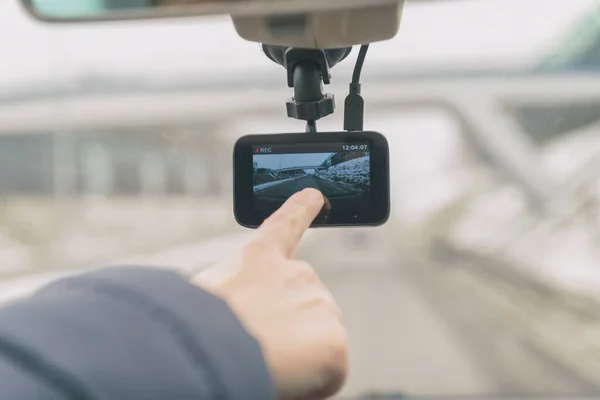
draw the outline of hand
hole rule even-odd
[[[324,197],[316,189],[306,189],[294,195],[259,227],[250,241],[235,255],[196,276],[194,282],[226,300],[245,326],[259,341],[275,384],[278,396],[282,399],[320,400],[335,394],[341,387],[347,375],[347,347],[346,334],[341,321],[341,313],[331,294],[308,263],[291,259],[304,233],[324,205]]]

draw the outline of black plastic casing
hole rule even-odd
[[[266,199],[257,197],[253,191],[253,148],[258,146],[293,145],[344,143],[368,143],[370,155],[370,190],[357,206],[353,208],[346,203],[344,207],[337,208],[338,201],[348,201],[344,199],[333,199],[329,202],[331,207],[327,217],[319,216],[313,221],[311,227],[341,227],[378,226],[382,225],[388,220],[390,212],[389,146],[385,137],[379,133],[371,131],[294,133],[248,135],[239,139],[234,146],[233,159],[234,181],[234,215],[237,222],[241,225],[248,228],[257,228],[267,218],[282,205],[285,199]],[[336,211],[343,208],[343,212]]]

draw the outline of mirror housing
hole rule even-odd
[[[267,44],[293,47],[326,49],[346,47],[391,39],[398,33],[404,0],[79,0],[70,5],[68,0],[21,0],[26,10],[38,20],[51,23],[72,23],[186,17],[217,15],[230,15],[238,35],[249,41]]]
[[[327,11],[286,15],[256,16],[238,16],[232,15],[234,26],[239,36],[247,40],[272,45],[306,48],[327,49],[349,47],[354,45],[371,43],[391,39],[396,35],[399,29],[404,0],[396,0],[359,8],[350,8],[343,11]]]

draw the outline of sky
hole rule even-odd
[[[263,155],[259,155],[252,157],[258,164],[258,168],[266,168],[275,169],[288,168],[298,166],[316,166],[321,164],[331,153],[304,153],[300,154],[283,154]]]
[[[238,37],[228,17],[220,17],[61,25],[40,23],[30,18],[20,6],[18,0],[0,0],[0,42],[1,62],[0,87],[24,85],[39,81],[56,82],[91,73],[149,76],[158,79],[165,79],[182,74],[247,74],[249,70],[280,71],[281,67],[267,60],[256,43],[247,42]],[[598,0],[566,0],[562,1],[532,0],[454,0],[419,4],[409,3],[405,6],[400,32],[395,39],[370,46],[368,63],[369,70],[374,71],[384,63],[414,68],[458,65],[467,67],[530,64],[537,60],[539,56],[552,47],[584,10],[599,4]]]

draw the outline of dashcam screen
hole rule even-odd
[[[254,146],[253,151],[253,191],[257,199],[285,200],[295,193],[306,188],[316,188],[330,201],[334,201],[342,206],[342,200],[353,200],[352,208],[359,206],[355,201],[366,200],[370,190],[370,158],[369,145],[365,143],[317,143],[313,144],[294,144],[267,146]]]

